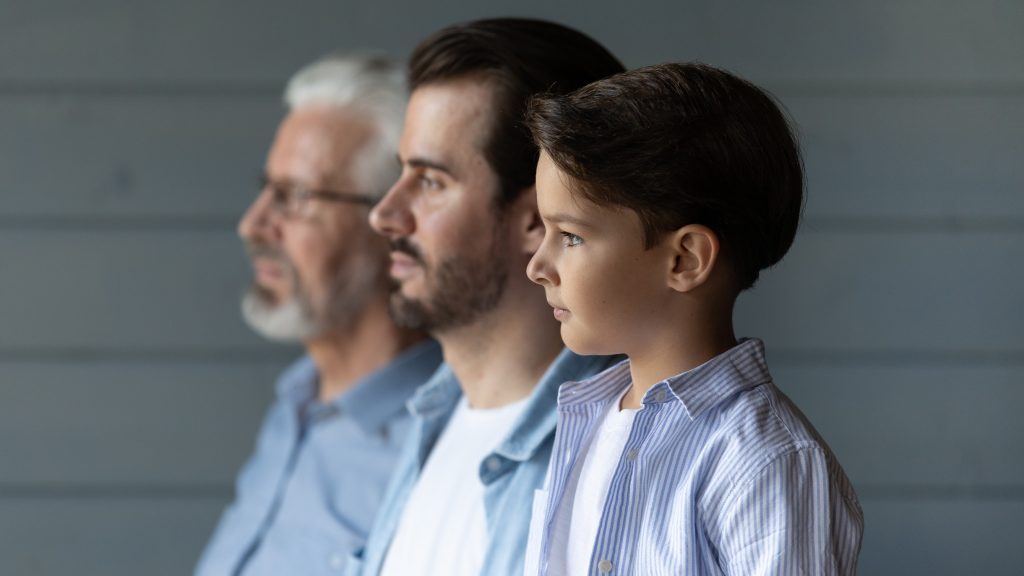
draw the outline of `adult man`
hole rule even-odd
[[[328,574],[340,568],[347,553],[363,543],[410,422],[403,404],[415,388],[429,378],[440,361],[440,348],[417,331],[396,326],[388,313],[387,244],[369,229],[367,211],[397,176],[394,158],[406,94],[399,68],[378,57],[328,57],[301,70],[289,83],[284,97],[290,111],[281,124],[267,159],[262,190],[238,226],[252,260],[256,281],[243,300],[244,317],[255,330],[271,339],[303,341],[307,354],[282,375],[277,386],[278,397],[264,421],[256,450],[238,478],[236,500],[224,515],[197,567],[197,576]]]
[[[409,76],[413,90],[400,143],[401,177],[370,215],[373,227],[392,241],[390,272],[397,285],[391,301],[393,314],[401,324],[426,329],[442,343],[446,364],[409,402],[417,420],[361,560],[353,557],[350,571],[373,575],[496,576],[521,573],[533,494],[543,481],[553,440],[557,386],[563,382],[588,376],[608,365],[607,357],[578,357],[563,348],[550,306],[525,276],[525,266],[543,237],[533,185],[537,154],[521,121],[528,97],[541,91],[565,92],[622,70],[621,64],[600,45],[577,31],[542,21],[504,19],[473,22],[444,29],[421,43],[411,56]]]

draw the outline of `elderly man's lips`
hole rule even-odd
[[[285,273],[284,267],[280,263],[265,259],[258,259],[253,261],[252,265],[256,279],[261,282],[269,282],[276,281],[284,277]]]

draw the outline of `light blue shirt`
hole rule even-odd
[[[480,481],[485,485],[484,500],[488,531],[488,544],[480,574],[484,576],[518,576],[522,573],[530,516],[530,498],[543,483],[551,451],[555,425],[557,389],[562,382],[588,377],[606,368],[612,361],[606,357],[580,357],[564,349],[536,386],[511,431],[498,447],[480,462]],[[409,409],[416,421],[383,502],[364,551],[351,556],[345,574],[350,575],[378,576],[410,494],[431,451],[462,395],[460,385],[449,367],[443,364],[434,376],[410,400]],[[421,576],[446,576],[425,574]]]
[[[614,472],[601,515],[587,574],[594,575],[850,575],[855,574],[863,529],[863,514],[852,486],[829,448],[790,400],[771,381],[760,340],[750,339],[696,368],[656,384],[645,394]],[[545,508],[539,511],[531,539],[539,538],[539,556],[528,561],[540,575],[562,576],[549,573],[553,520],[573,504],[572,470],[583,463],[587,441],[611,406],[632,383],[628,360],[586,381],[566,383],[559,392],[559,418]]]
[[[412,421],[403,406],[415,389],[429,379],[441,361],[440,347],[431,340],[408,349],[389,364],[368,375],[330,403],[317,401],[318,373],[308,355],[284,371],[277,384],[277,399],[265,418],[255,450],[236,481],[236,499],[224,513],[196,568],[196,576],[249,576],[293,574],[308,576],[339,574],[347,556],[363,544]]]

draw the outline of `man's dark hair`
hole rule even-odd
[[[636,212],[643,226],[645,247],[652,248],[664,234],[690,224],[704,224],[718,235],[724,259],[731,264],[740,291],[753,286],[762,270],[780,261],[793,242],[802,210],[804,191],[802,164],[798,145],[783,111],[771,96],[752,84],[716,68],[700,64],[676,63],[644,67],[599,81],[567,95],[542,95],[532,98],[526,119],[537,144],[567,177],[571,192],[600,205],[622,206]]]
[[[411,55],[409,65],[409,86],[412,91],[426,84],[469,77],[478,77],[493,84],[495,97],[491,132],[483,152],[501,182],[499,207],[506,206],[518,197],[522,190],[533,185],[538,152],[523,119],[527,103],[531,95],[543,92],[558,94],[570,92],[589,83],[622,71],[624,67],[609,51],[585,34],[555,23],[530,19],[501,18],[473,21],[444,28],[422,41]]]

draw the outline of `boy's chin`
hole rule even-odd
[[[575,334],[564,325],[561,327],[561,337],[566,347],[574,353],[581,356],[608,355],[622,354],[622,351],[616,350],[606,342],[600,342],[599,340]]]

